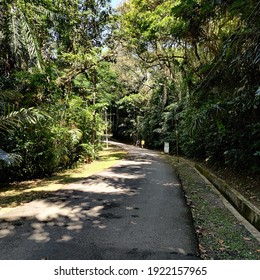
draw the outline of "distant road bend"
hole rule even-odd
[[[124,259],[198,259],[197,241],[189,210],[186,205],[184,195],[178,179],[174,173],[173,168],[166,163],[157,152],[122,144],[118,144],[129,152],[127,158],[121,161],[115,166],[93,176],[86,178],[79,182],[66,185],[60,190],[54,193],[46,199],[38,200],[16,208],[12,211],[0,216],[0,259],[73,259],[77,260],[84,259]]]

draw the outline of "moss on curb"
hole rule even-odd
[[[198,164],[195,164],[195,168],[209,180],[223,195],[242,215],[244,217],[257,229],[260,230],[260,210],[255,206],[251,203],[237,191],[233,189],[222,180],[220,179],[216,176],[210,173],[209,171]]]
[[[198,237],[200,254],[202,259],[237,260],[244,260],[249,259],[260,260],[260,244],[233,215],[224,205],[219,197],[193,167],[181,159],[177,161],[176,157],[166,155],[166,158],[175,168],[182,184],[185,194],[188,206],[190,207],[192,214],[196,233]]]

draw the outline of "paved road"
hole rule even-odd
[[[102,259],[197,259],[197,242],[193,227],[190,213],[186,206],[184,196],[179,182],[171,167],[161,159],[160,154],[144,149],[123,145],[129,152],[129,156],[117,165],[98,174],[87,178],[77,183],[67,185],[46,199],[34,201],[17,208],[11,212],[0,216],[0,259],[93,259],[97,260]]]

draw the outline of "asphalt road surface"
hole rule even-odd
[[[76,260],[105,259],[109,260],[152,259],[198,259],[197,239],[194,230],[190,213],[185,203],[184,195],[179,181],[174,173],[173,169],[162,159],[159,153],[126,145],[121,145],[129,151],[128,157],[113,167],[76,183],[66,185],[61,189],[45,199],[35,201],[16,208],[10,212],[0,216],[0,259],[20,259],[24,260],[43,259]]]

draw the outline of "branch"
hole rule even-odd
[[[170,56],[164,56],[161,54],[157,54],[157,57],[153,59],[149,60],[147,58],[143,58],[140,54],[137,54],[140,59],[145,62],[149,64],[155,63],[154,62],[159,60],[160,61],[166,61],[168,62],[178,58],[185,59],[185,57],[184,56],[174,55],[170,58],[168,57]]]

